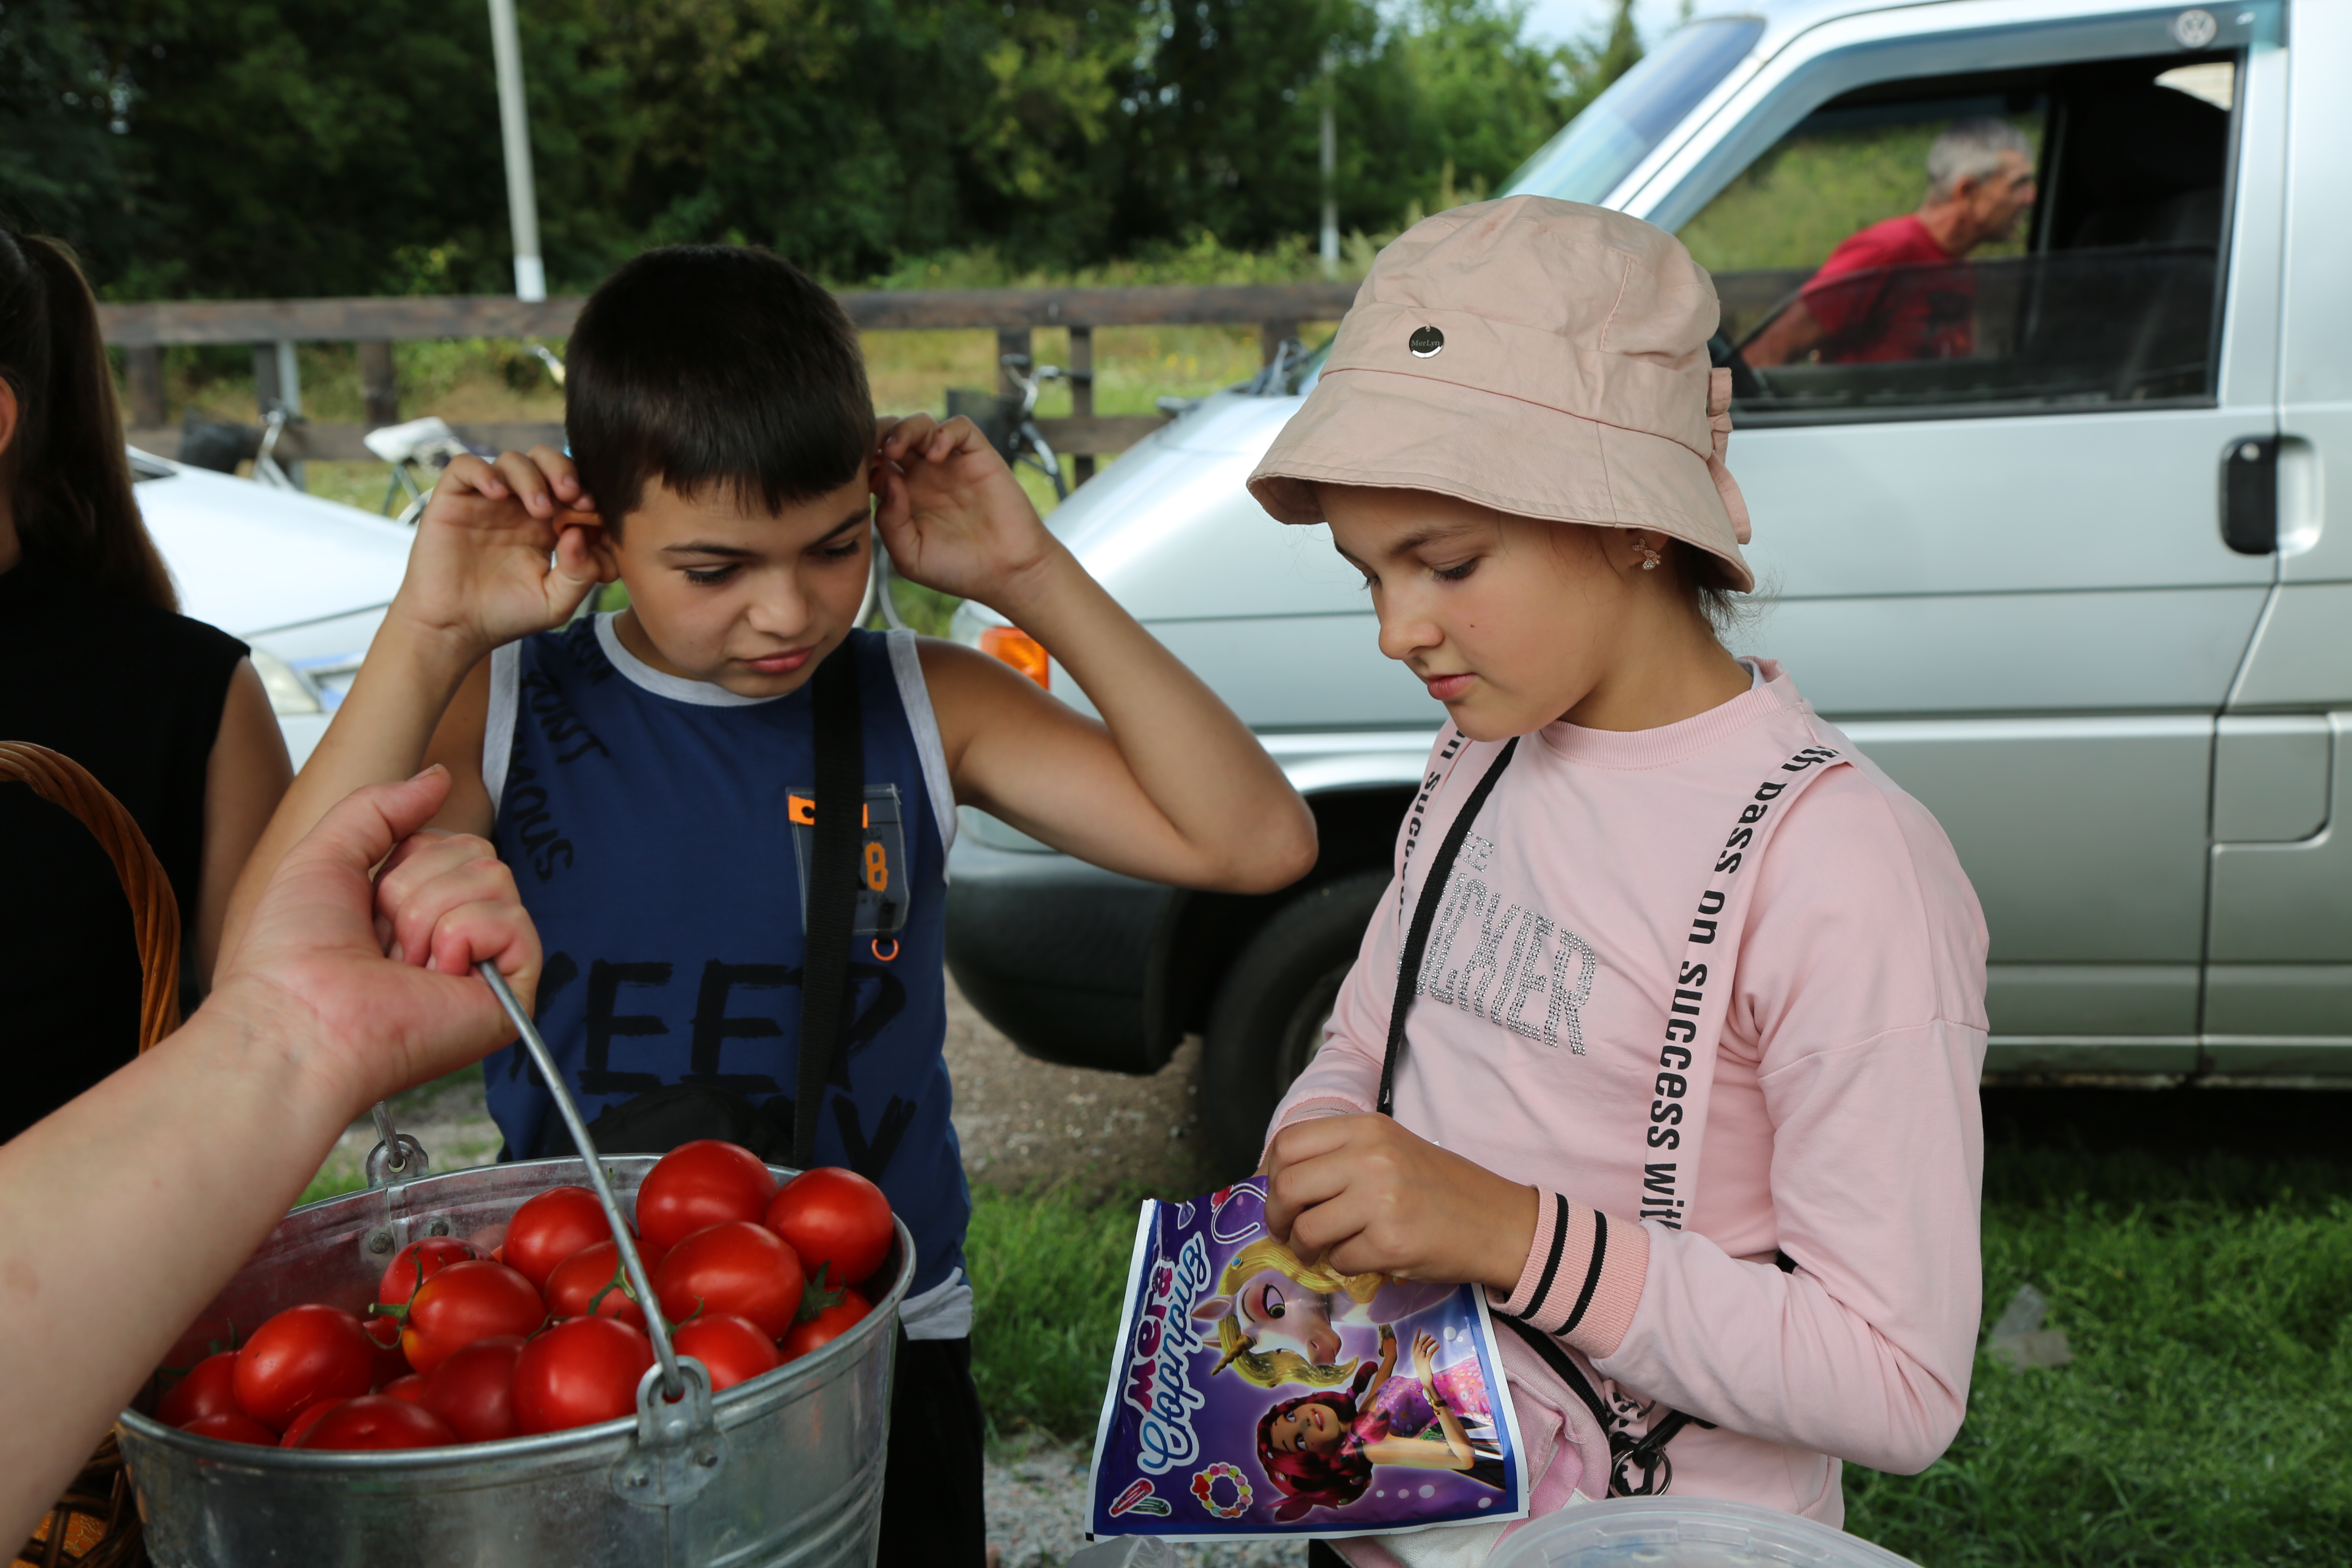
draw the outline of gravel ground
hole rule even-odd
[[[969,1178],[1013,1192],[1069,1183],[1097,1195],[1131,1185],[1175,1195],[1195,1194],[1212,1187],[1197,1107],[1199,1040],[1189,1040],[1160,1072],[1148,1079],[1052,1066],[1024,1057],[967,1003],[950,980],[945,1051],[956,1089],[955,1122]],[[991,1540],[1002,1548],[1002,1568],[1055,1568],[1082,1547],[1087,1451],[1033,1438],[1003,1446],[989,1462],[986,1483]],[[493,1161],[501,1141],[484,1107],[480,1077],[473,1073],[419,1089],[394,1101],[394,1125],[422,1141],[436,1172]],[[1304,1568],[1304,1542],[1179,1549],[1175,1557],[1186,1568]],[[372,1120],[362,1120],[346,1131],[320,1173],[356,1177],[377,1138]]]
[[[1088,1454],[1086,1448],[1037,1440],[1025,1446],[1016,1442],[1002,1446],[986,1468],[986,1502],[990,1539],[1002,1551],[1001,1568],[1056,1568],[1084,1546],[1085,1495]],[[1307,1551],[1304,1541],[1177,1547],[1172,1555],[1182,1568],[1304,1568]]]

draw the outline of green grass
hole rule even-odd
[[[1066,1439],[1092,1439],[1108,1373],[1108,1353],[1117,1333],[1139,1197],[1130,1193],[1097,1208],[1067,1192],[1011,1196],[983,1185],[974,1187],[974,1212],[966,1250],[974,1292],[974,1375],[993,1438],[1036,1429]]]
[[[2213,1090],[2148,1094],[1990,1090],[1984,1240],[1987,1325],[2022,1282],[2035,1283],[2053,1301],[2047,1326],[2066,1331],[2076,1359],[2065,1367],[2014,1372],[1979,1352],[1966,1425],[1946,1457],[1916,1478],[1845,1468],[1849,1529],[1932,1568],[2341,1563],[2352,1555],[2352,1162],[2277,1152],[2340,1148],[2352,1096]],[[1034,1427],[1073,1441],[1092,1438],[1135,1221],[1132,1197],[1091,1210],[1066,1195],[1017,1197],[981,1191],[968,1252],[976,1289],[975,1373],[996,1434]]]

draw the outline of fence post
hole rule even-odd
[[[155,428],[163,426],[168,418],[163,375],[163,353],[161,346],[131,347],[125,351],[125,365],[130,405],[128,424],[131,428]]]
[[[393,351],[389,340],[363,341],[357,345],[358,361],[365,405],[365,423],[370,429],[399,423],[398,401]]]
[[[1279,346],[1285,341],[1297,335],[1299,323],[1294,320],[1274,320],[1262,322],[1260,326],[1262,355],[1262,363],[1271,364]]]
[[[1076,417],[1090,417],[1094,412],[1092,327],[1075,325],[1068,328],[1069,345],[1067,376],[1072,391],[1072,413]],[[1095,471],[1095,455],[1089,452],[1073,457],[1073,489],[1092,479]]]

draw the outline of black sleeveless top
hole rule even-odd
[[[49,566],[28,560],[0,575],[0,740],[37,742],[70,757],[92,773],[131,814],[168,873],[185,932],[194,931],[199,887],[206,770],[232,672],[247,649],[240,641],[201,622],[109,596]],[[132,1058],[137,1053],[141,978],[129,908],[111,862],[80,822],[19,783],[0,784],[0,1139],[10,1138]]]

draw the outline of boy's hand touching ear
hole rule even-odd
[[[972,422],[961,416],[940,424],[927,414],[882,421],[875,470],[878,526],[895,567],[908,579],[940,592],[974,599],[1011,615],[1009,604],[1060,549],[1000,456]]]
[[[594,586],[617,576],[617,565],[593,500],[583,489],[572,459],[551,447],[540,445],[527,454],[507,451],[493,465],[469,455],[455,458],[444,471],[418,523],[408,570],[394,608],[424,631],[457,641],[469,656],[565,622]]]

